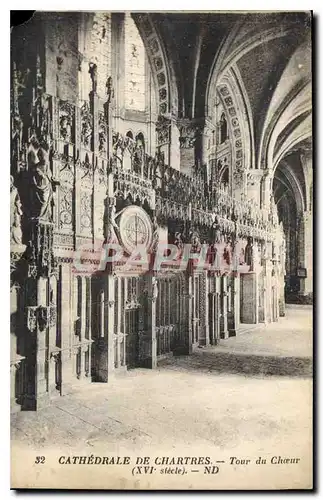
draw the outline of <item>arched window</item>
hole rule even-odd
[[[225,142],[227,140],[228,136],[227,121],[224,113],[222,113],[220,120],[220,142],[221,144]]]
[[[223,170],[220,179],[220,184],[224,186],[224,187],[228,187],[229,183],[229,168],[226,166]]]
[[[138,173],[142,173],[142,169],[144,160],[145,148],[145,143],[144,136],[140,131],[136,137],[135,153],[134,160],[134,170]]]
[[[89,92],[93,89],[89,72],[95,68],[96,90],[98,96],[104,99],[106,95],[107,82],[111,75],[111,13],[100,12],[92,13],[83,11],[80,15],[80,27],[78,33],[79,59],[79,97],[80,101],[89,101]]]
[[[126,109],[138,111],[146,111],[146,91],[147,65],[144,45],[135,23],[130,13],[126,13],[125,16],[125,105]]]

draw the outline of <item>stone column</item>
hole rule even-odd
[[[107,320],[105,335],[107,336],[108,342],[108,376],[112,376],[114,373],[114,318],[115,298],[114,294],[115,294],[114,278],[113,274],[109,274],[107,277],[108,302]]]
[[[260,181],[261,185],[260,184],[261,192],[261,197],[260,201],[261,203],[261,207],[265,209],[267,208],[269,211],[270,205],[270,199],[272,192],[272,178],[273,174],[267,169],[265,170],[261,169],[260,172],[262,172],[262,177]]]
[[[172,146],[171,142],[172,132],[172,121],[170,118],[163,116],[159,116],[156,123],[157,141],[157,146],[159,151],[164,157],[164,161],[166,165],[172,166],[171,162],[172,156],[173,158],[176,151],[175,148],[172,154]],[[174,134],[174,139],[176,134],[176,130],[174,128],[173,132]]]
[[[193,342],[192,333],[192,324],[191,320],[192,316],[193,300],[193,279],[192,274],[188,273],[186,278],[187,282],[186,286],[187,288],[187,294],[185,298],[187,306],[187,334],[184,340],[184,348],[186,354],[192,354],[192,346]]]
[[[96,368],[98,381],[103,382],[108,382],[110,378],[114,375],[114,324],[115,290],[114,277],[112,273],[102,275],[101,287],[99,295],[100,329],[100,336],[98,344],[98,365]]]
[[[209,333],[209,298],[208,300],[209,293],[208,284],[207,271],[202,271],[202,275],[200,278],[200,292],[199,296],[200,300],[200,321],[199,344],[201,346],[206,346],[210,344]]]
[[[228,338],[229,334],[228,329],[228,300],[227,283],[227,279],[228,279],[226,275],[223,275],[221,279],[221,323],[220,325],[221,335],[220,335],[222,339]]]
[[[140,366],[147,368],[155,369],[157,366],[157,347],[156,324],[156,304],[158,293],[158,283],[157,278],[150,273],[147,278],[147,298],[148,314],[147,321],[148,331],[142,333],[141,337],[139,359],[140,357]],[[146,338],[142,338],[143,334]]]
[[[260,206],[261,198],[261,192],[262,180],[264,175],[263,170],[255,169],[250,169],[247,174],[247,199],[249,200],[253,200],[259,206]]]
[[[170,136],[170,152],[169,165],[173,168],[177,170],[180,170],[180,133],[176,123],[174,119],[171,119]]]
[[[61,289],[60,294],[60,305],[59,303],[61,323],[59,327],[61,332],[61,380],[61,394],[65,395],[71,392],[72,383],[75,381],[75,377],[73,363],[74,357],[72,353],[72,339],[74,336],[74,322],[77,312],[70,306],[72,297],[74,295],[71,271],[69,264],[61,264],[59,272],[59,285]]]
[[[215,331],[215,335],[217,340],[216,344],[219,341],[220,337],[221,314],[221,276],[216,276],[215,279]]]
[[[48,377],[49,375],[48,385],[49,391],[51,395],[55,395],[57,390],[56,385],[56,376],[61,368],[61,363],[60,358],[61,354],[56,342],[57,322],[57,316],[56,314],[52,321],[49,325],[49,370]],[[55,276],[52,276],[49,280],[49,305],[57,310],[57,305],[56,301],[57,293],[57,280]]]
[[[39,409],[48,404],[49,400],[49,394],[47,388],[48,379],[47,348],[46,335],[47,337],[47,329],[48,325],[40,323],[40,314],[46,315],[47,297],[47,289],[48,283],[47,278],[39,277],[37,281],[37,302],[39,305],[37,309],[37,319],[36,334],[37,338],[36,349],[37,349],[36,356],[36,389],[35,393],[36,405],[36,409]]]
[[[246,176],[246,171],[239,169],[235,169],[237,170],[233,171],[232,178],[232,192],[235,199],[240,201],[241,199],[245,199],[246,195],[247,186],[246,181],[247,183]]]
[[[300,277],[300,295],[309,295],[313,293],[313,273],[312,269],[313,263],[313,239],[312,232],[313,234],[312,211],[306,211],[303,215],[301,223],[302,225],[302,230],[299,235],[300,241],[299,240],[300,254],[303,256],[300,263],[306,271],[306,277]]]
[[[178,123],[179,134],[180,154],[180,171],[192,177],[197,158],[201,161],[202,147],[202,137],[201,132],[202,128],[197,120],[183,119],[179,119],[177,123]]]
[[[123,130],[123,123],[125,110],[124,109],[125,83],[125,40],[124,17],[124,13],[112,13],[111,22],[112,20],[111,29],[112,31],[111,36],[112,46],[114,49],[112,52],[112,59],[111,63],[114,94],[114,99],[112,104],[114,117],[113,120],[112,127],[117,131]]]
[[[187,355],[192,353],[193,336],[192,323],[192,311],[193,303],[192,305],[193,295],[193,280],[191,272],[186,271],[182,284],[180,291],[181,296],[180,327],[180,334],[179,345],[174,349],[173,354],[176,355]]]
[[[237,335],[238,330],[240,322],[240,275],[236,272],[233,277],[232,283],[233,289],[233,301],[232,305],[233,309],[233,322],[232,329],[229,330],[229,336],[233,336]]]
[[[265,244],[266,251],[265,249],[264,270],[264,324],[268,323],[272,321],[272,245],[271,241],[266,241]]]
[[[82,345],[85,339],[86,319],[86,280],[85,276],[80,276],[81,282],[81,321],[80,338],[80,342]],[[78,355],[80,356],[80,372],[78,376],[79,379],[83,379],[85,376],[85,361],[83,353],[81,348],[79,351]]]

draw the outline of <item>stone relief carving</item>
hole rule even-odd
[[[100,112],[99,115],[99,128],[98,132],[99,144],[99,150],[100,154],[105,154],[107,151],[107,125],[104,113]]]
[[[184,243],[182,238],[182,234],[180,232],[176,232],[175,234],[174,245],[178,247],[179,252],[183,252],[182,251],[184,247]]]
[[[27,309],[27,328],[32,332],[36,331],[37,326],[42,333],[47,327],[55,326],[57,318],[56,306],[28,306]]]
[[[43,220],[44,221],[52,221],[52,210],[54,202],[53,194],[59,182],[53,178],[49,163],[48,152],[43,147],[39,147],[37,143],[34,143],[34,147],[30,151],[28,156],[29,162],[28,162],[30,181],[30,203],[31,217]]]
[[[14,184],[13,176],[10,176],[10,241],[11,245],[22,245],[21,217],[22,213],[21,203],[18,191]]]
[[[93,118],[90,109],[89,102],[85,101],[82,106],[81,109],[81,142],[84,147],[89,148],[91,147],[93,128]]]
[[[72,130],[74,119],[74,110],[73,106],[66,102],[62,101],[61,100],[59,108],[59,127],[60,137],[66,142],[72,142]]]
[[[62,186],[60,189],[59,217],[59,225],[60,229],[67,230],[73,230],[73,209],[72,211],[73,203],[73,191],[67,186]]]
[[[165,117],[161,116],[159,116],[156,125],[157,138],[157,142],[159,146],[170,142],[170,127],[171,123],[169,119]]]
[[[193,148],[200,132],[201,132],[201,128],[197,125],[193,123],[180,121],[178,124],[180,133],[179,141],[180,143],[180,148]]]
[[[81,232],[88,232],[91,230],[92,218],[92,195],[91,193],[87,191],[83,191],[81,194],[80,213],[80,228]]]

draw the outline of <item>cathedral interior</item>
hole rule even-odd
[[[112,382],[118,374],[132,368],[155,368],[163,357],[185,355],[238,334],[248,325],[276,323],[285,313],[285,303],[312,303],[312,228],[313,188],[312,173],[311,14],[296,12],[248,13],[36,12],[30,21],[11,30],[11,224],[11,410],[37,410],[58,396],[68,394],[89,383]],[[132,256],[138,244],[147,251],[151,263],[157,252],[167,265],[145,269],[116,258],[102,264],[101,253],[110,241],[119,246],[127,257]],[[160,251],[161,244],[177,251],[177,261]],[[177,264],[189,244],[191,249],[186,267]],[[197,265],[205,247],[207,265]]]

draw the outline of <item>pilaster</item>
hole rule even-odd
[[[221,338],[225,339],[229,337],[228,324],[228,300],[227,283],[227,279],[228,281],[227,275],[223,275],[221,278],[221,320],[220,324]]]

